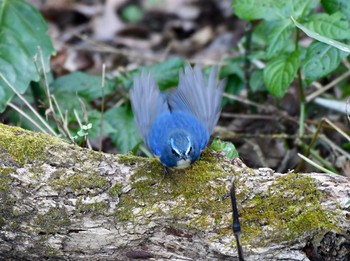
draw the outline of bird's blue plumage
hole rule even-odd
[[[221,98],[224,86],[224,82],[217,83],[217,68],[213,67],[208,77],[205,77],[201,69],[197,64],[193,70],[188,64],[183,72],[180,72],[179,81],[179,86],[173,90],[161,93],[155,81],[149,73],[143,72],[134,79],[134,86],[130,93],[132,107],[134,112],[136,124],[142,139],[155,156],[156,155],[165,166],[170,167],[184,168],[188,166],[199,158],[201,152],[207,145],[209,137],[219,118]]]
[[[209,133],[204,127],[193,115],[179,111],[167,112],[159,115],[150,129],[146,142],[148,146],[152,151],[154,155],[158,156],[163,164],[169,167],[177,167],[177,163],[178,159],[177,154],[181,154],[186,155],[186,150],[192,150],[188,152],[190,163],[192,163],[198,159],[201,151],[205,148],[209,139]],[[171,151],[178,148],[179,152]]]

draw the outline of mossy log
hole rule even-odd
[[[311,260],[350,260],[350,179],[344,177],[318,173],[300,174],[291,173],[280,174],[268,169],[253,170],[245,166],[239,159],[229,160],[222,155],[208,150],[204,151],[200,160],[187,169],[174,171],[164,175],[164,169],[156,159],[149,159],[126,155],[110,155],[81,148],[50,136],[0,124],[0,260],[127,260],[138,259],[161,260],[237,260],[237,252],[232,229],[232,211],[228,194],[233,181],[236,187],[242,230],[242,242],[246,260],[307,260],[306,255]]]

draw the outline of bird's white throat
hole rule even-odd
[[[179,169],[183,169],[188,167],[191,163],[190,159],[185,159],[187,160],[182,159],[177,162],[177,166],[175,168]]]

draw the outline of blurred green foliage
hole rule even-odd
[[[104,89],[101,86],[102,78],[81,72],[76,72],[54,79],[49,72],[49,59],[55,52],[50,38],[47,34],[47,25],[38,11],[24,0],[16,0],[8,1],[0,0],[0,40],[1,44],[0,55],[0,72],[18,92],[24,94],[25,99],[34,104],[40,102],[38,109],[43,116],[52,113],[47,111],[49,104],[53,102],[53,111],[67,125],[72,137],[81,137],[96,138],[107,135],[120,152],[136,151],[141,142],[134,124],[128,93],[133,83],[133,78],[143,70],[148,70],[153,74],[161,90],[177,86],[179,72],[187,62],[182,58],[173,57],[154,65],[142,67],[126,72],[122,72],[113,79],[105,79]],[[249,54],[224,60],[220,72],[220,78],[227,78],[226,92],[237,95],[247,86],[249,93],[261,92],[273,94],[278,98],[283,97],[292,83],[298,76],[300,70],[304,76],[304,86],[315,80],[319,80],[336,71],[341,67],[341,60],[348,56],[347,43],[350,39],[350,0],[263,0],[233,0],[234,14],[251,24]],[[4,111],[8,102],[13,102],[23,109],[31,117],[36,118],[27,108],[23,108],[23,102],[17,98],[4,81],[0,79],[0,111]],[[144,15],[139,6],[129,5],[122,10],[122,15],[125,20],[131,22],[141,21]],[[34,125],[11,111],[6,114],[13,123],[32,129],[36,129]],[[236,156],[234,147],[215,139],[212,149],[225,151],[229,156]],[[299,45],[301,30],[314,39],[308,47]],[[43,78],[43,73],[47,73],[50,92],[53,97],[48,97]],[[48,123],[58,132],[63,127],[51,118]],[[46,70],[43,72],[37,47],[40,46]],[[240,45],[246,44],[248,35],[241,39]],[[248,69],[249,76],[249,84],[245,84]],[[318,12],[320,4],[326,12]],[[36,67],[33,62],[33,57],[37,57]],[[225,98],[223,104],[232,102]],[[77,117],[82,121],[79,126]],[[258,62],[264,66],[255,66]],[[25,24],[31,24],[30,28]],[[101,128],[101,118],[103,123]]]

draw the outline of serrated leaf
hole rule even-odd
[[[350,53],[350,46],[340,42],[324,36],[319,34],[314,31],[309,29],[295,20],[292,16],[291,18],[292,20],[296,26],[300,29],[306,34],[310,37],[315,39],[319,41],[335,47],[345,52],[346,52]]]
[[[291,4],[291,9],[287,17],[285,18],[289,18],[291,16],[298,18],[307,16],[318,4],[319,2],[319,0],[293,0],[291,1],[287,1],[286,4]]]
[[[38,81],[39,77],[34,65],[33,59],[38,53],[38,45],[42,49],[43,56],[46,70],[49,71],[49,59],[51,55],[55,53],[50,37],[47,34],[47,25],[41,15],[34,7],[23,0],[14,0],[8,1],[4,0],[0,0],[0,41],[1,45],[0,52],[0,71],[19,93],[24,93],[28,86],[30,81]],[[4,110],[7,104],[12,98],[14,94],[2,79],[0,79],[0,113]]]
[[[314,42],[307,48],[307,54],[302,66],[305,78],[309,82],[311,82],[327,75],[337,68],[343,58],[347,56],[347,53],[343,52],[338,49],[326,44],[319,42]]]
[[[283,7],[286,5],[282,1],[270,0],[263,0],[265,1],[257,0],[233,0],[233,7],[235,15],[236,15],[242,19],[247,20],[254,20],[258,19],[271,20],[278,20],[284,18],[282,13]]]
[[[215,138],[210,146],[210,148],[216,151],[221,151],[230,159],[234,159],[232,158],[238,157],[238,152],[233,144],[230,142],[221,141],[219,138]]]
[[[130,109],[122,107],[117,108],[113,108],[108,110],[105,114],[105,121],[109,122],[114,129],[110,136],[113,142],[121,153],[125,153],[130,151],[134,149],[141,141],[136,128],[132,111]]]
[[[323,36],[334,39],[339,40],[350,39],[350,30],[349,23],[346,19],[342,13],[337,12],[331,15],[324,13],[315,14],[310,17],[309,22],[305,23],[305,27]]]
[[[291,36],[291,26],[292,22],[288,19],[284,19],[275,23],[267,39],[267,41],[268,47],[266,51],[266,55],[267,59],[270,59],[280,54],[282,52],[280,51],[285,51],[287,47],[291,42],[290,40]]]
[[[283,97],[290,84],[292,83],[299,67],[300,62],[299,61],[299,52],[295,51],[289,55],[285,55],[281,57],[278,57],[272,60],[267,63],[264,69],[264,82],[267,87],[268,91],[273,95],[279,97]]]
[[[295,0],[291,1],[287,0],[283,1],[279,0],[233,0],[233,6],[235,14],[242,19],[247,20],[254,20],[261,19],[270,21],[275,20],[282,20],[288,18],[292,16],[299,18],[307,15],[312,9],[316,7],[320,0]]]
[[[331,14],[339,11],[340,12],[344,14],[347,18],[350,23],[350,1],[348,0],[321,0],[322,5],[326,11],[327,12]]]

